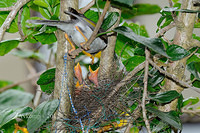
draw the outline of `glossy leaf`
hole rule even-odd
[[[200,70],[199,65],[200,67],[200,62],[192,62],[187,65],[187,70],[191,72],[190,73],[194,75],[197,80],[200,80],[199,73],[200,75]]]
[[[133,55],[134,57],[134,52],[135,50],[133,46],[131,45],[133,44],[131,40],[130,39],[125,37],[126,36],[118,35],[117,38],[115,49],[116,54],[121,57],[122,62],[123,62],[132,57]]]
[[[146,4],[134,4],[133,7],[138,9],[137,10],[137,11],[135,15],[137,16],[142,15],[152,14],[159,13],[161,9],[158,5]]]
[[[153,128],[154,129],[151,131],[156,133],[162,130],[163,130],[163,127],[164,129],[167,125],[165,122],[161,121]]]
[[[198,103],[199,102],[199,98],[197,97],[193,98],[195,97],[190,97],[188,98],[183,100],[183,107],[189,105],[193,105]]]
[[[54,89],[55,74],[55,68],[51,68],[53,69],[50,69],[46,71],[42,74],[40,76],[39,80],[37,82],[38,85],[40,85],[42,91],[46,93],[51,94]]]
[[[8,7],[12,6],[14,5],[12,4],[17,2],[17,0],[1,0],[0,3],[0,8]]]
[[[85,17],[86,17],[96,23],[97,23],[97,22],[99,18],[98,12],[91,10],[89,10],[84,13]]]
[[[31,114],[27,122],[27,128],[29,132],[30,133],[35,133],[33,132],[37,129],[43,124],[51,117],[52,117],[53,114],[56,110],[59,104],[59,101],[57,100],[53,100],[51,101],[46,101],[42,103],[38,106],[36,108]]]
[[[7,108],[3,110],[0,110],[0,127],[1,127],[12,120],[20,117],[25,117],[29,115],[32,111],[32,108],[28,107],[24,107],[24,108],[17,109],[15,110]]]
[[[188,51],[181,47],[177,45],[171,45],[166,49],[168,50],[166,50],[168,55],[172,58],[169,59],[173,61],[179,60],[189,55],[190,53]]]
[[[156,101],[160,103],[168,103],[176,98],[180,96],[180,95],[177,91],[173,90],[172,91],[168,91],[156,94],[157,95],[149,95],[149,98],[152,100]]]
[[[136,34],[129,28],[124,26],[121,26],[116,28],[115,27],[114,31],[119,33],[131,39],[144,45],[151,49],[157,53],[158,53],[166,57],[169,57],[166,53],[163,46],[161,39],[157,38],[148,38],[141,36],[140,36]]]
[[[136,0],[112,0],[112,2],[119,6],[124,6],[122,5],[132,7],[133,6],[133,2]]]
[[[150,79],[149,77],[149,81],[148,81],[151,86],[154,87],[156,86],[163,81],[164,77],[165,76],[161,74],[156,70],[152,69],[152,72],[149,73],[152,75]]]
[[[49,69],[40,75],[40,77],[37,82],[38,85],[43,85],[48,84],[52,82],[54,82],[55,78],[55,70],[57,69],[53,68],[51,69]]]
[[[48,9],[41,7],[39,7],[39,11],[43,17],[47,18],[45,19],[50,19],[51,17],[51,15]]]
[[[110,12],[106,18],[105,18],[101,27],[106,31],[107,30],[113,26],[117,21],[119,17],[119,13],[115,12],[111,12],[111,14]]]
[[[126,67],[127,72],[128,71],[131,71],[137,66],[143,62],[145,61],[145,57],[143,56],[134,56],[130,58],[123,62],[123,63]]]
[[[21,27],[23,32],[25,36],[29,35],[31,31],[29,31],[31,30],[26,27],[26,22],[29,18],[30,20],[30,8],[28,6],[24,6],[23,9],[23,10],[21,18]]]
[[[32,100],[33,96],[32,94],[25,92],[24,92],[17,90],[9,89],[11,90],[8,90],[0,94],[0,110],[2,110],[8,108],[14,109],[17,108],[22,107],[26,105]]]
[[[160,11],[163,12],[171,12],[176,11],[186,13],[200,13],[200,11],[199,10],[195,10],[183,9],[178,9],[178,7],[174,7],[170,8],[164,8]]]
[[[7,40],[5,41],[1,41],[0,44],[0,56],[3,56],[9,52],[13,49],[17,47],[19,43],[19,40]]]
[[[46,8],[48,8],[49,5],[43,0],[35,0],[32,2],[36,5]]]
[[[42,33],[38,35],[33,36],[37,39],[35,40],[38,40],[41,44],[45,45],[43,44],[51,44],[57,41],[57,39],[54,33]]]
[[[200,49],[195,53],[187,60],[187,64],[190,64],[192,62],[200,62]],[[194,49],[191,51],[190,50],[191,54],[195,49],[196,51],[196,48]]]
[[[178,112],[173,111],[167,112],[163,112],[159,110],[149,107],[146,107],[147,111],[151,112],[152,113],[157,116],[163,121],[176,128],[177,129],[181,130],[182,129],[182,125],[178,114],[176,113]]]

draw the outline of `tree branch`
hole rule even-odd
[[[100,28],[102,23],[103,23],[103,21],[108,9],[110,6],[110,0],[107,0],[104,8],[103,12],[100,17],[92,34],[88,41],[87,40],[86,44],[84,44],[83,48],[86,50],[90,48],[90,45],[94,40],[95,39],[98,32]]]
[[[88,10],[95,4],[95,0],[92,0],[89,4],[84,7],[85,8],[80,9],[80,13],[84,14],[87,10]]]
[[[24,5],[30,1],[31,0],[19,0],[15,3],[14,7],[7,17],[6,19],[0,28],[0,43],[2,40],[6,30],[9,29],[11,23],[15,17],[17,13],[23,6]]]
[[[162,69],[158,66],[150,59],[148,59],[149,63],[154,67],[161,73],[163,74],[177,83],[181,86],[185,88],[189,88],[194,90],[199,93],[200,93],[200,89],[196,87],[194,87],[191,85],[185,82],[180,80],[174,75],[169,73]]]
[[[23,10],[23,8],[21,8],[18,14],[18,27],[19,33],[21,37],[21,41],[24,41],[26,37],[25,37],[21,27],[21,18]]]
[[[149,66],[149,62],[148,60],[150,56],[150,53],[148,49],[146,47],[145,49],[146,60],[145,63],[145,70],[143,82],[144,83],[144,87],[142,101],[142,105],[141,103],[142,108],[143,118],[147,129],[148,133],[151,133],[150,125],[146,114],[146,107],[145,109],[146,101],[147,94],[148,80],[148,76]]]
[[[0,7],[0,11],[10,11],[14,9],[14,6],[9,6],[11,7],[1,8]]]
[[[169,30],[175,27],[176,26],[174,22],[172,22],[172,23],[165,27],[159,30],[157,34],[154,36],[157,37],[157,38],[162,36]]]
[[[42,74],[44,72],[38,72],[40,73],[35,73],[37,74],[30,76],[32,77],[29,77],[21,81],[19,81],[15,83],[4,87],[0,89],[0,93],[5,91],[11,88],[19,85],[29,81],[35,78],[36,78]]]

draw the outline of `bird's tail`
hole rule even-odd
[[[35,24],[39,24],[51,26],[57,26],[58,28],[61,24],[65,24],[70,22],[64,21],[50,20],[28,20],[25,22]]]

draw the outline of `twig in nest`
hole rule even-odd
[[[25,79],[25,80],[20,81],[10,85],[4,87],[0,89],[0,93],[9,89],[16,86],[26,82],[35,78],[36,78],[42,74],[44,72],[40,72],[38,73],[37,73],[34,75]]]
[[[145,109],[146,101],[147,93],[148,79],[149,64],[148,58],[149,60],[150,54],[150,53],[148,49],[146,47],[145,49],[146,58],[145,65],[145,69],[143,83],[144,83],[144,87],[142,101],[142,106],[141,104],[142,108],[143,117],[146,127],[146,128],[148,132],[148,133],[152,133],[151,132],[149,121],[146,114],[146,107]]]
[[[111,98],[111,97],[117,93],[121,87],[125,85],[131,78],[145,67],[145,62],[142,63],[136,67],[133,69],[135,70],[133,70],[124,77],[123,80],[122,80],[113,88],[112,92],[110,92],[108,96],[105,100],[104,102],[107,103]],[[93,125],[94,123],[94,119],[96,119],[98,117],[102,110],[102,109],[101,105],[98,109],[97,107],[97,110],[92,114],[93,118],[91,118],[91,120],[90,124]]]
[[[155,64],[157,63],[155,63],[150,59],[148,59],[149,63],[154,67],[161,73],[163,74],[177,83],[181,86],[185,88],[188,88],[189,90],[189,88],[194,90],[199,93],[200,93],[200,92],[199,88],[193,86],[185,82],[180,80],[174,75],[169,73],[162,69],[158,66]]]
[[[80,9],[80,13],[84,14],[87,10],[88,10],[95,4],[95,0],[92,0],[89,4],[84,7],[85,8]]]
[[[110,6],[110,0],[107,0],[104,8],[103,12],[100,17],[92,34],[88,41],[87,40],[86,45],[85,43],[83,47],[85,50],[89,49],[90,45],[94,40],[95,39],[100,28],[102,23],[103,23],[103,21],[108,9]]]
[[[21,8],[21,7],[30,1],[31,0],[19,0],[15,3],[14,7],[7,17],[4,22],[0,28],[0,43],[2,40],[6,30],[9,29],[11,23],[15,17],[17,13]]]

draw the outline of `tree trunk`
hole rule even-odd
[[[191,44],[195,20],[197,15],[196,13],[180,13],[179,17],[177,21],[175,19],[176,26],[176,30],[173,43],[182,47],[188,50],[192,47],[192,42]],[[175,76],[179,78],[179,80],[185,81],[185,73],[187,57],[178,61],[170,62],[168,65],[167,72],[168,72],[175,75]],[[182,92],[184,88],[181,87],[174,82],[167,78],[165,84],[164,89],[165,87],[164,91],[175,90],[180,93]],[[199,8],[193,6],[192,1],[193,0],[182,0],[182,5],[181,9],[185,9],[198,10]],[[167,112],[171,110],[176,110],[177,106],[177,99],[175,99],[175,100],[168,104],[160,108],[162,111],[166,111]]]
[[[111,79],[111,77],[116,71],[115,67],[116,68],[114,60],[115,52],[115,47],[117,36],[117,34],[116,33],[112,33],[107,35],[109,36],[108,39],[108,44],[105,50],[102,51],[101,55],[100,66],[99,64],[100,68],[98,76],[98,78],[101,84],[101,80],[107,79]],[[118,21],[109,29],[113,29],[119,25],[120,18],[121,14],[121,11],[120,10],[116,8],[110,7],[110,12],[117,12],[119,13],[119,17]]]
[[[65,128],[63,127],[67,126],[63,123],[62,119],[64,118],[68,118],[70,111],[71,106],[69,97],[68,92],[68,87],[69,89],[71,94],[73,94],[74,86],[73,77],[74,79],[74,70],[73,72],[74,64],[74,60],[70,59],[71,60],[67,60],[66,67],[66,69],[65,70],[64,63],[64,56],[66,51],[70,51],[68,50],[72,48],[71,47],[64,37],[64,32],[63,32],[59,30],[56,35],[57,35],[57,40],[58,44],[57,49],[57,54],[56,71],[56,75],[54,91],[54,99],[59,99],[60,101],[60,103],[57,112],[54,114],[53,119],[53,126],[52,124],[53,129],[60,133],[66,132]],[[60,3],[61,7],[60,8],[60,20],[65,20],[65,21],[70,19],[68,15],[64,14],[64,11],[69,9],[68,8],[68,7],[72,7],[73,8],[78,9],[78,0],[61,0]],[[66,80],[62,84],[64,71],[66,71]]]

